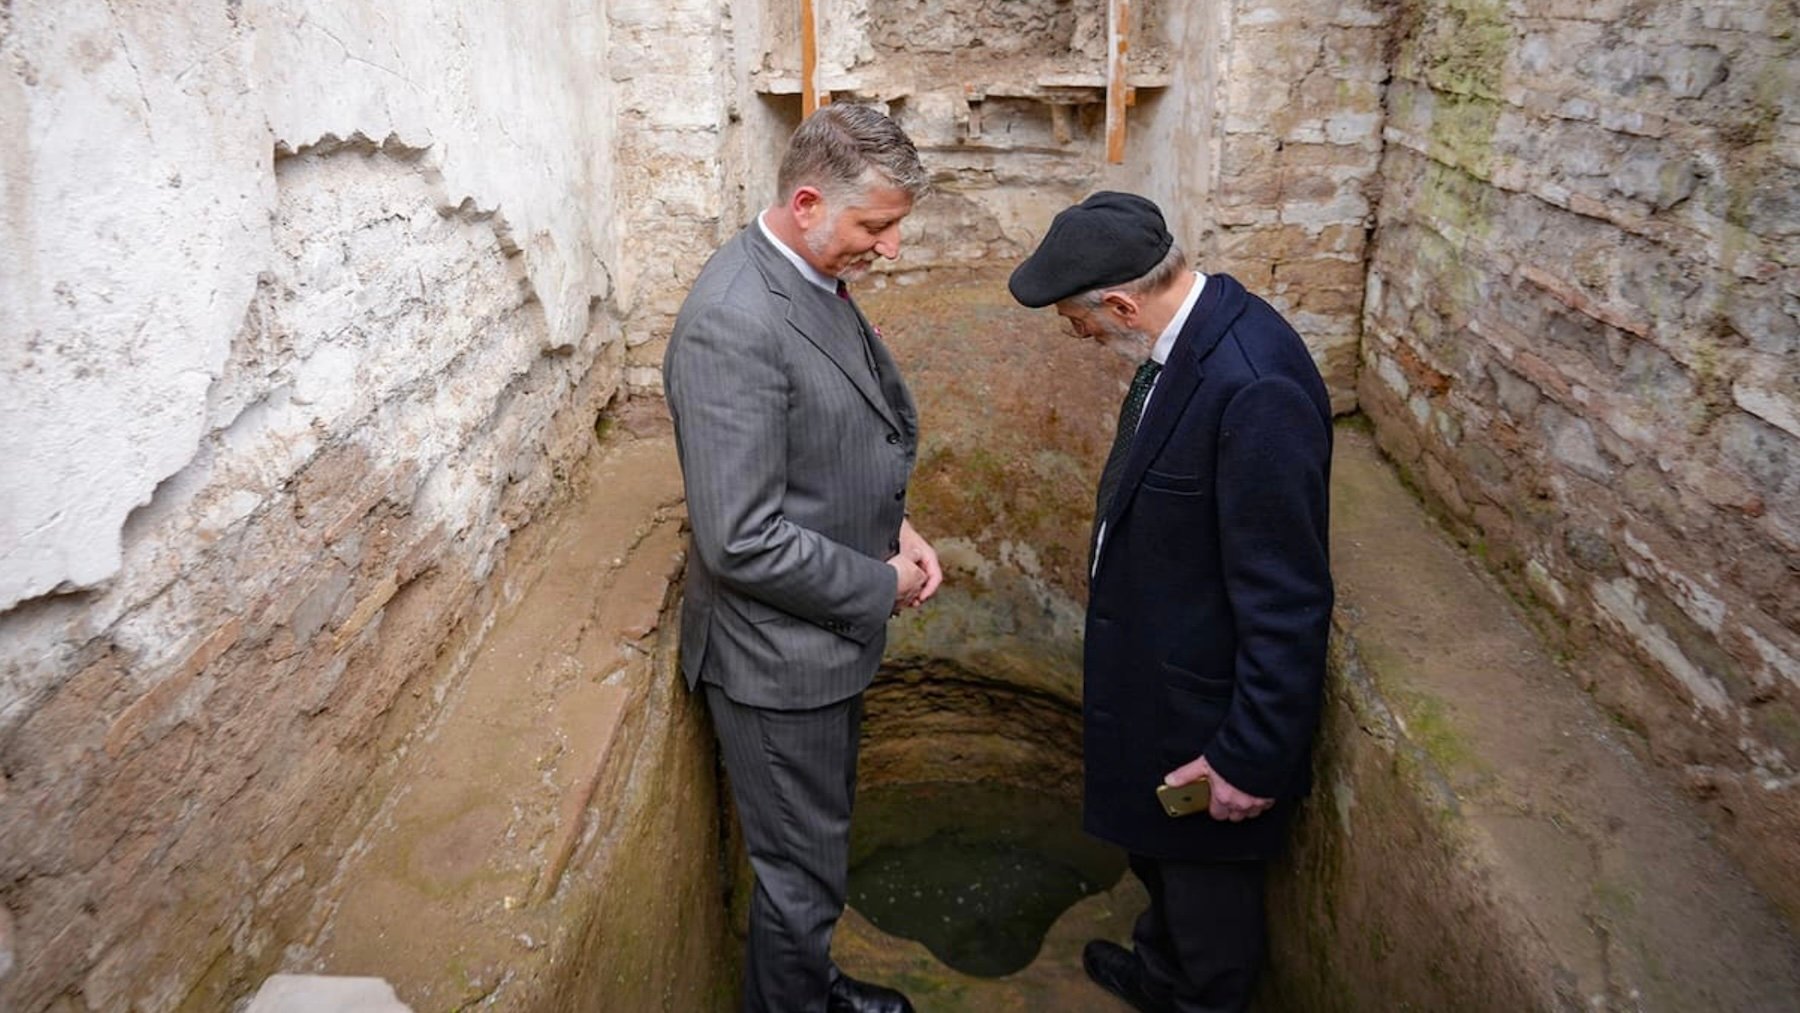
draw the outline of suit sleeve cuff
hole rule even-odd
[[[1209,765],[1218,775],[1235,788],[1256,797],[1273,799],[1279,797],[1289,782],[1289,771],[1267,764],[1260,764],[1215,746],[1202,753]]]
[[[887,621],[891,617],[897,588],[898,576],[886,562],[872,560],[871,577],[857,595],[845,617],[821,624],[827,629],[860,644],[867,644],[885,631]]]

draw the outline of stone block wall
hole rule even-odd
[[[601,30],[590,4],[465,4],[450,18],[425,3],[190,4],[10,4],[0,16],[0,172],[4,172],[5,289],[0,378],[0,528],[0,1009],[217,1009],[278,964],[326,892],[337,863],[385,792],[392,761],[422,727],[508,588],[497,562],[513,533],[551,503],[623,381],[623,343],[606,305],[610,235],[610,132],[588,99]]]
[[[1390,13],[1384,5],[1340,5],[1327,12],[1289,0],[1198,5],[1154,2],[1134,4],[1130,58],[1135,89],[1123,166],[1106,164],[1104,115],[1106,4],[937,0],[885,5],[854,0],[819,8],[820,83],[835,100],[870,102],[892,115],[916,141],[937,188],[906,222],[901,260],[880,269],[895,275],[1015,264],[1033,246],[1056,211],[1105,186],[1135,190],[1156,199],[1200,267],[1236,274],[1287,313],[1315,350],[1339,411],[1354,409],[1365,254],[1380,155]],[[693,3],[651,12],[632,2],[613,8],[615,71],[621,106],[621,165],[649,166],[623,187],[620,306],[636,307],[628,333],[632,390],[656,391],[666,330],[690,279],[714,244],[768,205],[784,137],[800,122],[797,10],[781,3],[739,4],[709,14]]]
[[[605,5],[609,29],[607,73],[618,113],[613,155],[618,166],[616,266],[618,271],[615,313],[626,321],[627,381],[633,393],[661,395],[661,363],[669,332],[688,287],[719,242],[734,229],[727,227],[728,178],[723,153],[742,115],[731,75],[736,26],[729,7],[710,0],[623,0]]]
[[[1024,257],[1055,213],[1098,187],[1105,141],[1101,104],[1106,24],[1104,3],[995,2],[991,0],[944,0],[891,4],[854,0],[825,6],[821,45],[821,79],[839,101],[867,101],[891,114],[915,142],[936,188],[904,224],[902,257],[883,268],[904,275],[944,268],[959,272],[973,266],[1011,265]],[[1155,53],[1159,33],[1153,22],[1137,35]],[[1060,92],[1047,81],[1083,81]],[[780,67],[787,51],[770,54],[770,61]]]
[[[1370,256],[1360,397],[1382,443],[1467,542],[1568,627],[1575,649],[1594,636],[1629,647],[1642,669],[1581,671],[1593,691],[1704,799],[1749,869],[1793,917],[1800,914],[1800,594],[1800,373],[1800,49],[1791,5],[1756,3],[1501,3],[1496,0],[1409,0],[1397,6],[1376,236]]]
[[[1218,6],[1219,69],[1212,143],[1216,146],[1205,222],[1198,223],[1197,252],[1202,268],[1232,274],[1282,312],[1313,349],[1338,412],[1354,410],[1365,258],[1381,156],[1390,8],[1373,2],[1323,5],[1285,0],[1242,0]]]

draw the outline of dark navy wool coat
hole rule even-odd
[[[1327,552],[1328,481],[1332,439],[1329,401],[1320,375],[1301,339],[1276,311],[1228,275],[1211,275],[1159,377],[1113,502],[1090,591],[1085,644],[1085,826],[1090,833],[1142,855],[1163,859],[1222,860],[1269,857],[1280,850],[1292,803],[1311,788],[1311,744],[1319,718],[1333,590]],[[1281,800],[1261,817],[1233,825],[1199,814],[1173,819],[1162,811],[1153,792],[1166,773],[1204,754],[1219,774],[1245,792]]]

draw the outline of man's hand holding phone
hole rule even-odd
[[[1180,786],[1167,784],[1157,785],[1156,792],[1158,799],[1167,815],[1176,818],[1206,811],[1210,808],[1210,783],[1204,777]]]
[[[1165,775],[1165,783],[1158,788],[1159,799],[1163,799],[1165,789],[1184,789],[1197,783],[1207,788],[1205,807],[1211,818],[1222,821],[1239,822],[1259,816],[1273,806],[1274,799],[1254,796],[1237,789],[1216,773],[1203,755]],[[1165,810],[1172,816],[1177,815],[1164,800]],[[1190,795],[1197,797],[1200,793],[1190,791]]]

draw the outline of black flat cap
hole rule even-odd
[[[1174,241],[1156,204],[1140,196],[1103,190],[1056,215],[1036,250],[1012,272],[1008,288],[1015,299],[1027,307],[1040,308],[1093,289],[1129,282],[1148,273],[1163,259]]]

